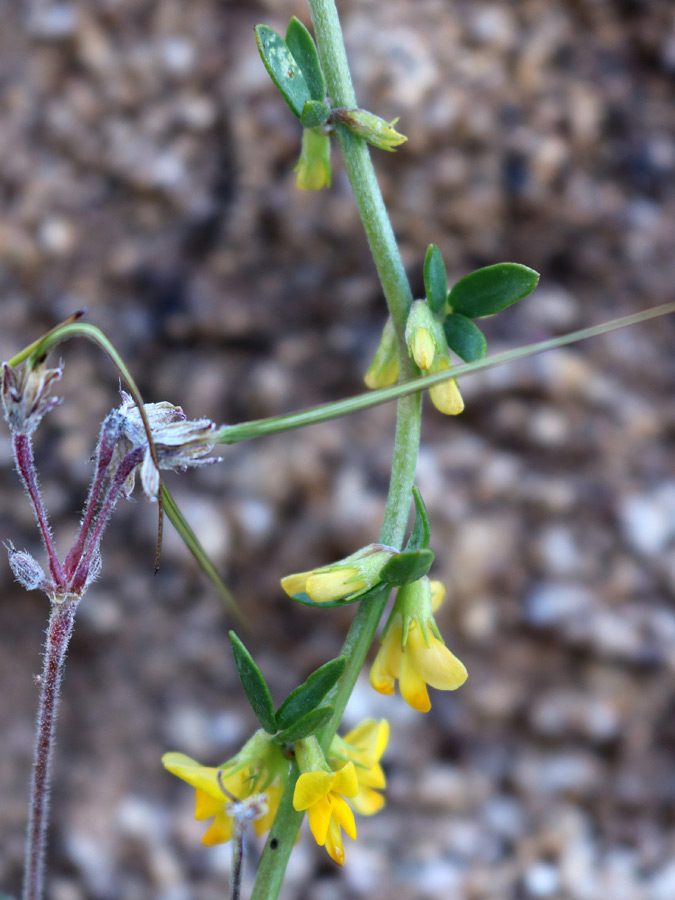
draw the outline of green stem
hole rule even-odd
[[[361,139],[338,127],[337,131],[347,170],[390,312],[399,337],[399,366],[402,379],[407,380],[417,374],[405,348],[404,331],[412,295],[367,147]],[[401,546],[408,517],[421,429],[421,397],[419,393],[402,399],[398,403],[394,459],[381,539],[388,544]],[[331,0],[309,0],[317,43],[332,104],[353,107],[356,103],[335,3]],[[287,862],[303,816],[292,807],[292,796],[298,769],[288,780],[279,810],[262,856],[251,900],[277,900]],[[369,602],[361,604],[345,642],[344,651],[348,660],[346,669],[333,698],[334,715],[319,737],[325,748],[334,736],[386,603],[387,593],[383,592]]]

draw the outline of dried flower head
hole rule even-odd
[[[19,368],[14,368],[7,363],[3,363],[2,392],[2,401],[5,418],[13,434],[31,435],[40,423],[44,415],[60,403],[60,398],[50,396],[51,383],[61,379],[63,367],[61,362],[57,368],[51,369],[43,362],[33,365],[27,362]]]
[[[144,409],[152,437],[159,468],[181,472],[190,467],[199,467],[221,461],[220,457],[207,457],[214,447],[213,433],[216,427],[214,422],[206,418],[190,421],[181,408],[165,401],[164,402],[144,404]],[[144,448],[140,470],[141,482],[146,496],[153,501],[157,498],[160,485],[159,473],[152,454],[143,420],[135,402],[130,395],[122,391],[122,405],[105,420],[107,429],[116,433],[117,443],[115,454],[119,460],[135,449]],[[135,482],[136,466],[129,476],[125,485],[125,496],[131,495]]]

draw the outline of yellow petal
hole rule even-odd
[[[277,813],[280,801],[283,791],[283,786],[279,784],[270,785],[265,791],[266,796],[267,794],[268,811],[264,816],[254,822],[254,827],[256,832],[259,836],[265,833],[271,826]]]
[[[372,719],[366,719],[344,736],[343,740],[347,743],[370,755],[373,753],[375,745],[377,741],[377,735],[380,723],[376,720]]]
[[[311,831],[318,845],[322,846],[325,844],[331,820],[332,810],[332,801],[325,795],[308,808],[308,817]]]
[[[384,364],[376,367],[377,358],[373,363],[364,377],[364,381],[367,387],[371,389],[376,389],[386,387],[395,384],[398,379],[399,373],[399,362],[397,356],[393,356]]]
[[[310,576],[307,580],[305,590],[309,597],[316,603],[330,602],[360,591],[366,587],[366,582],[362,579],[358,578],[359,570],[353,567],[335,569],[334,571],[320,571]]]
[[[299,593],[304,593],[307,579],[311,574],[312,576],[314,570],[289,575],[281,579],[281,587],[290,598]]]
[[[357,775],[360,789],[366,787],[382,789],[386,786],[386,778],[381,766],[377,764],[368,769],[357,769]]]
[[[356,812],[362,815],[371,815],[380,811],[385,804],[385,799],[381,794],[369,787],[362,786],[358,794],[351,802]]]
[[[410,631],[404,654],[399,682],[401,694],[406,703],[418,711],[427,713],[431,707],[425,680],[420,674],[410,651],[410,643],[412,635],[416,634],[423,643],[423,638],[418,628],[414,627]]]
[[[223,811],[221,811],[216,816],[212,824],[202,838],[202,843],[207,846],[212,846],[221,843],[225,843],[231,839],[233,822],[232,818]]]
[[[345,831],[352,839],[356,839],[356,826],[353,813],[349,805],[343,798],[333,792],[331,795],[332,805],[332,817]]]
[[[300,775],[295,785],[293,803],[294,808],[298,811],[307,809],[327,795],[335,783],[338,776],[337,773],[333,773],[321,771],[312,771]]]
[[[329,822],[329,826],[325,841],[326,849],[331,859],[339,865],[343,865],[345,857],[340,826],[332,817]]]
[[[406,653],[412,665],[422,679],[432,687],[443,690],[453,690],[459,687],[466,681],[468,674],[466,669],[459,659],[440,641],[433,635],[429,634],[429,647],[424,643],[424,639],[418,628],[411,629],[406,649]]]
[[[335,781],[332,789],[335,793],[350,797],[356,796],[359,788],[357,775],[355,767],[353,763],[349,762],[335,773]]]
[[[441,413],[448,415],[459,415],[464,409],[464,402],[456,382],[453,378],[449,380],[433,386],[428,390],[433,404]]]
[[[383,694],[395,694],[395,680],[399,676],[403,655],[401,647],[402,629],[401,624],[394,624],[389,629],[384,637],[380,648],[370,671],[370,681],[375,690]]]
[[[442,604],[445,598],[446,588],[440,581],[434,580],[430,580],[431,596],[431,601],[432,611],[434,614]]]
[[[433,363],[436,349],[434,340],[429,330],[424,327],[420,327],[415,330],[410,347],[414,360],[418,367],[423,370],[429,370]]]
[[[213,816],[225,806],[226,798],[221,794],[220,799],[215,799],[209,794],[197,788],[195,794],[196,805],[195,808],[195,819],[199,821],[211,818]]]
[[[162,763],[167,770],[192,786],[201,790],[215,799],[223,799],[223,794],[218,781],[218,769],[214,767],[205,767],[183,754],[173,752],[165,754],[162,758]]]

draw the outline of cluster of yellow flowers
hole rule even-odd
[[[325,757],[314,737],[295,742],[294,749],[301,773],[295,785],[293,804],[297,811],[307,810],[311,832],[318,844],[325,847],[331,858],[340,865],[344,862],[342,828],[353,840],[357,834],[352,808],[362,815],[370,815],[382,809],[385,801],[379,791],[385,788],[386,780],[380,762],[388,741],[389,729],[387,721],[368,719],[343,737],[335,737]],[[163,755],[162,762],[166,769],[195,788],[196,799],[195,818],[199,820],[213,819],[202,839],[206,846],[229,841],[233,837],[234,821],[232,796],[241,801],[263,792],[266,796],[264,812],[254,823],[255,832],[260,836],[270,828],[277,812],[289,770],[289,761],[283,751],[262,731],[258,731],[234,758],[219,767],[205,767],[184,754],[173,752]],[[351,807],[344,798],[350,798]]]
[[[314,735],[293,742],[293,754],[301,771],[294,788],[293,805],[297,811],[307,811],[311,831],[318,844],[325,847],[332,860],[341,865],[344,861],[343,831],[353,840],[356,836],[355,812],[369,816],[383,808],[386,779],[380,763],[390,735],[388,721],[368,719],[343,737],[335,736],[325,755]],[[424,576],[400,588],[383,634],[381,646],[370,671],[371,684],[380,693],[393,694],[398,679],[403,699],[416,710],[426,713],[431,707],[427,686],[442,690],[456,690],[467,678],[466,668],[445,645],[432,616],[445,597],[445,586]],[[202,840],[206,844],[221,843],[232,839],[236,804],[264,793],[266,802],[259,805],[254,828],[259,835],[268,830],[274,821],[289,772],[289,754],[274,741],[274,735],[259,730],[234,758],[219,767],[205,767],[180,753],[167,753],[163,758],[164,767],[196,788],[196,819],[213,819]],[[357,598],[380,584],[379,575],[395,551],[380,545],[372,545],[332,565],[286,577],[281,584],[290,596],[309,598],[312,603],[330,603]]]

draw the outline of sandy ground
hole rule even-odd
[[[427,717],[360,684],[348,717],[387,716],[392,721],[387,808],[365,821],[341,871],[305,836],[292,855],[285,900],[529,900],[670,900],[675,894],[675,690],[675,498],[673,322],[661,320],[465,381],[466,413],[450,422],[427,407],[418,482],[430,509],[436,575],[452,587],[438,624],[471,675],[457,694],[435,694]],[[292,173],[301,135],[258,60],[251,27],[262,20],[282,31],[292,13],[309,21],[303,2],[124,1],[4,4],[0,36],[0,357],[9,358],[46,328],[82,305],[118,346],[148,399],[179,402],[189,414],[233,423],[357,393],[384,320],[384,304],[337,151],[332,189],[319,195],[296,192]],[[523,0],[500,3],[343,0],[340,8],[360,103],[388,119],[398,116],[409,141],[397,154],[377,153],[376,167],[416,295],[427,243],[439,244],[453,280],[480,265],[512,258],[542,272],[538,293],[485,325],[491,353],[671,300],[675,275],[675,9],[666,2]],[[160,754],[175,748],[213,765],[233,754],[255,726],[237,684],[226,637],[230,622],[216,594],[168,527],[161,571],[152,576],[156,512],[142,497],[120,507],[103,542],[104,572],[80,608],[67,669],[55,761],[48,900],[215,900],[226,895],[229,848],[202,848],[190,790],[160,769]],[[245,609],[255,656],[280,696],[341,647],[353,610],[318,613],[292,604],[277,585],[282,575],[335,559],[376,538],[381,520],[393,440],[393,408],[385,407],[350,419],[226,449],[221,466],[169,479],[177,500]],[[0,566],[0,887],[18,896],[40,649],[48,613],[44,597],[23,592]],[[117,376],[95,349],[76,341],[65,347],[64,403],[36,435],[44,497],[63,553],[74,534],[87,485],[98,424],[116,402]],[[30,510],[16,479],[6,433],[0,444],[0,538],[40,553]]]

